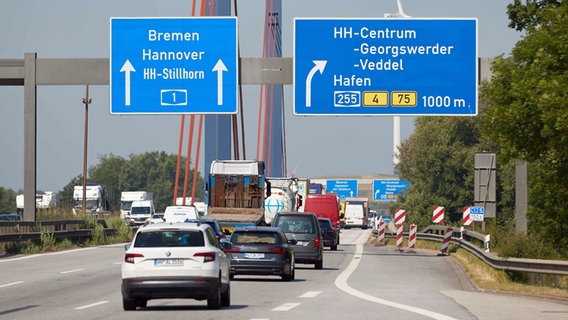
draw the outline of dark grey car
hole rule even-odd
[[[284,281],[292,281],[295,277],[295,254],[284,233],[279,228],[252,226],[238,227],[234,229],[229,240],[232,245],[232,247],[226,251],[231,263],[230,270],[230,278],[233,279],[235,275],[276,275],[281,276]]]
[[[279,212],[274,218],[272,226],[277,227],[283,231],[288,239],[292,240],[296,240],[296,244],[292,245],[296,255],[296,262],[307,264],[314,264],[315,269],[323,269],[323,249],[324,245],[320,227],[317,216],[313,213],[305,212]]]

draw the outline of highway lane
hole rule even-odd
[[[150,300],[147,308],[133,312],[123,312],[120,291],[120,264],[124,250],[122,245],[116,245],[45,254],[0,259],[0,318],[13,319],[155,319],[160,317],[192,319],[326,319],[549,319],[565,319],[568,314],[568,305],[553,301],[480,292],[474,291],[460,268],[448,257],[438,257],[436,252],[419,250],[415,253],[399,252],[392,247],[382,247],[363,244],[371,231],[342,230],[342,242],[337,251],[325,251],[323,270],[315,270],[313,266],[297,264],[296,281],[284,282],[277,277],[237,276],[232,283],[232,307],[216,310],[207,310],[205,301],[183,300]]]

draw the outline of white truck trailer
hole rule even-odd
[[[128,220],[130,219],[130,214],[132,203],[135,201],[153,200],[153,193],[146,191],[122,191],[121,194],[121,218]]]
[[[109,204],[106,193],[106,189],[104,185],[96,184],[87,184],[85,188],[86,197],[85,198],[85,213],[92,215],[106,214],[110,214],[109,208]],[[83,212],[83,193],[84,189],[83,186],[74,186],[73,197],[74,204],[73,205],[73,212],[75,215]]]

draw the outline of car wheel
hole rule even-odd
[[[221,298],[220,296],[221,301],[221,303],[220,301],[222,307],[226,307],[230,306],[230,283],[229,283],[226,288],[225,292],[221,293]]]
[[[136,302],[135,300],[123,298],[123,310],[127,311],[131,311],[136,310],[137,306]]]
[[[229,275],[229,279],[232,280],[234,280],[235,274],[234,273],[230,273]]]
[[[323,259],[321,260],[316,261],[315,265],[315,269],[322,269],[323,267]]]
[[[137,299],[136,301],[137,307],[146,308],[147,306],[147,301],[149,300],[143,299]]]
[[[332,252],[333,251],[337,250],[337,245],[332,245],[331,248]]]
[[[293,265],[290,265],[288,273],[286,273],[282,275],[282,279],[285,281],[290,281],[294,280],[295,276],[295,269]]]
[[[215,290],[215,291],[207,300],[207,305],[208,309],[219,309],[221,305],[221,293],[220,282],[219,285]]]

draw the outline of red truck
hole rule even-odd
[[[325,246],[329,246],[333,250],[337,250],[337,246],[340,242],[340,220],[341,216],[339,212],[339,197],[334,193],[328,193],[326,194],[308,194],[304,202],[304,211],[314,213],[319,218],[326,218],[330,219],[332,226],[327,222],[328,227],[326,226],[326,222],[319,219]]]

